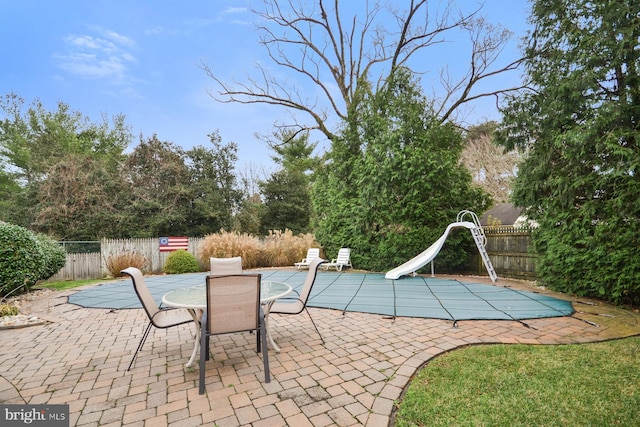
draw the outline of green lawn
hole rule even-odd
[[[468,347],[438,357],[426,365],[412,381],[404,397],[399,401],[395,425],[399,427],[416,426],[640,426],[640,336],[626,339],[591,344],[556,346],[510,345],[492,345]]]

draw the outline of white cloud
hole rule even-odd
[[[252,22],[250,18],[247,14],[251,11],[246,7],[228,7],[219,13],[217,20],[230,24],[237,25],[251,25]]]
[[[114,31],[94,28],[97,34],[69,35],[65,38],[66,46],[66,52],[53,54],[60,68],[73,76],[85,79],[102,79],[114,84],[127,85],[132,80],[130,75],[129,64],[136,62],[136,58],[129,50],[135,46],[135,42],[131,39]]]
[[[126,78],[127,68],[122,59],[116,56],[110,56],[102,57],[98,55],[79,53],[73,53],[68,55],[61,57],[60,67],[64,70],[79,77],[87,79],[110,79],[116,81],[122,81]]]
[[[228,7],[222,12],[224,15],[235,14],[240,14],[244,13],[248,11],[248,8],[244,7]]]
[[[104,33],[105,37],[109,38],[110,39],[115,43],[122,46],[134,47],[136,43],[130,38],[122,35],[114,31],[110,30],[105,30]]]
[[[67,43],[80,49],[109,49],[109,46],[104,45],[105,41],[101,41],[90,36],[79,36],[71,35],[66,38]]]

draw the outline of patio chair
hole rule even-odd
[[[312,260],[309,266],[309,272],[308,272],[304,283],[300,292],[292,291],[299,295],[296,297],[285,297],[278,300],[273,304],[270,310],[270,315],[275,313],[282,314],[295,315],[299,314],[303,311],[306,311],[311,321],[323,344],[324,344],[324,340],[317,327],[310,313],[307,308],[307,301],[316,278],[318,267],[326,261],[318,257]]]
[[[210,275],[222,275],[241,274],[243,273],[242,266],[242,257],[238,256],[238,257],[221,258],[211,257],[210,260]]]
[[[262,351],[265,374],[265,383],[270,382],[266,329],[263,310],[260,301],[261,274],[257,274],[208,276],[206,280],[207,308],[204,313],[201,324],[201,330],[199,386],[199,394],[205,394],[205,361],[209,359],[209,338],[213,335],[250,331],[256,331],[258,347],[257,352]]]
[[[318,248],[309,248],[306,257],[301,260],[301,261],[294,264],[297,269],[306,268],[310,266],[312,261],[320,257],[320,249]]]
[[[148,336],[152,326],[157,328],[164,329],[183,324],[193,322],[193,316],[187,311],[182,309],[164,308],[159,307],[145,283],[143,274],[140,270],[134,267],[130,267],[120,272],[127,275],[132,279],[134,289],[149,319],[149,322],[144,331],[140,342],[127,369],[128,372],[133,364],[139,351],[141,350]]]
[[[346,267],[352,268],[352,265],[350,261],[350,248],[341,248],[339,251],[336,259],[332,259],[331,262],[322,264],[322,266],[326,271],[330,268],[334,268],[338,271],[342,271],[343,268]]]

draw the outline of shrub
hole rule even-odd
[[[640,248],[638,241],[639,221],[625,218],[605,218],[595,224],[589,219],[557,221],[553,223],[550,217],[540,218],[540,225],[532,234],[532,240],[538,256],[536,260],[537,281],[552,290],[582,297],[596,298],[619,305],[640,306]]]
[[[10,316],[14,316],[19,314],[19,310],[17,306],[10,304],[0,304],[0,317]]]
[[[26,229],[16,225],[5,223],[0,223],[0,295],[8,295],[19,290],[27,290],[39,280],[45,270],[45,255],[42,246],[38,241],[33,233]]]
[[[53,276],[64,267],[66,259],[66,254],[65,250],[57,241],[46,235],[42,234],[36,234],[35,237],[42,251],[44,263],[43,270],[39,278],[41,280],[46,280]]]
[[[192,254],[184,250],[178,250],[173,252],[168,256],[163,268],[163,271],[168,274],[176,274],[198,272],[200,269],[198,262]]]
[[[121,254],[109,256],[106,261],[106,266],[113,278],[114,277],[122,277],[123,275],[120,271],[129,267],[134,267],[144,271],[149,263],[145,256],[134,252],[126,252]]]
[[[57,241],[46,235],[34,233],[20,226],[0,222],[0,295],[6,295],[27,290],[39,280],[45,280],[53,276],[65,265],[66,253]]]

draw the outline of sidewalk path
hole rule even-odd
[[[67,303],[67,296],[74,291],[52,292],[31,303],[26,309],[50,321],[45,325],[0,331],[0,403],[69,404],[72,426],[285,426],[388,426],[392,416],[393,406],[414,373],[433,357],[461,346],[494,343],[560,344],[592,342],[640,334],[640,315],[588,300],[573,301],[576,312],[573,316],[528,320],[527,325],[514,321],[459,321],[456,328],[449,320],[397,317],[314,308],[310,308],[326,342],[323,346],[307,316],[272,316],[274,337],[283,350],[279,353],[270,352],[272,382],[263,384],[262,360],[255,352],[255,337],[248,334],[233,334],[212,339],[212,358],[207,365],[207,395],[197,395],[198,368],[184,368],[193,346],[193,325],[184,325],[166,330],[154,330],[131,371],[126,370],[147,321],[141,309],[118,310],[80,307]]]

